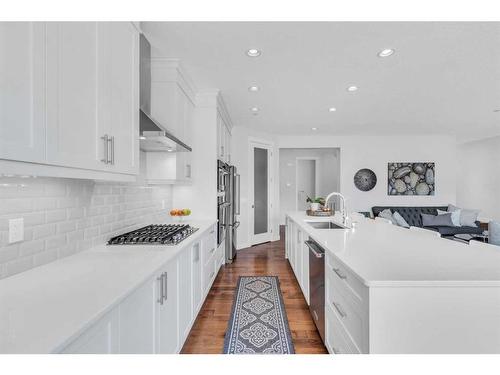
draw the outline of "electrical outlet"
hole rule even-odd
[[[13,243],[21,241],[25,240],[24,239],[24,220],[23,218],[20,218],[16,219],[10,219],[9,222],[9,243]]]

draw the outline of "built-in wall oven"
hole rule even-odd
[[[314,322],[321,337],[324,343],[325,329],[325,251],[321,246],[310,237],[305,243],[309,249],[309,291],[310,303],[309,308]]]

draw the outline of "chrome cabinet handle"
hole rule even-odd
[[[109,138],[107,134],[104,135],[104,136],[99,139],[102,139],[104,143],[104,148],[103,150],[104,158],[100,160],[107,165],[109,163],[108,152],[108,146]]]
[[[213,253],[215,250],[215,246],[214,248],[210,250],[210,253]]]
[[[186,164],[186,178],[191,178],[191,166],[190,164]]]
[[[332,269],[337,275],[340,279],[346,279],[347,277],[346,275],[342,274],[339,268],[332,268]]]
[[[164,284],[164,299],[165,301],[168,300],[168,273],[166,272],[165,271],[163,280]]]
[[[305,244],[311,251],[315,256],[317,258],[323,258],[324,254],[325,253],[322,253],[317,250],[315,244],[310,241],[304,241]]]
[[[340,350],[334,347],[332,347],[332,349],[335,355],[336,354],[341,354]]]
[[[160,305],[163,305],[164,286],[163,282],[163,278],[164,274],[161,274],[161,276],[157,278],[157,281],[159,281],[160,290],[159,293],[159,297],[157,301]]]
[[[319,318],[317,313],[314,309],[313,312],[314,318],[317,322],[319,319]]]
[[[211,275],[210,273],[210,277],[211,279],[214,275],[215,271],[212,271]]]
[[[109,150],[109,155],[108,162],[112,165],[114,165],[114,136],[112,136],[108,138],[108,141],[110,145]]]
[[[347,316],[346,314],[341,307],[339,303],[333,302],[332,303],[332,304],[335,308],[341,317],[344,318]]]
[[[199,261],[200,257],[199,246],[198,244],[196,245],[195,246],[195,254],[194,261],[195,263]]]

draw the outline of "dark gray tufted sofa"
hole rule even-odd
[[[421,214],[428,214],[437,215],[437,209],[445,211],[447,210],[447,206],[423,206],[419,207],[401,206],[373,206],[372,211],[374,217],[378,216],[380,212],[386,209],[390,209],[393,213],[396,211],[405,219],[410,226],[422,227],[422,221]],[[484,231],[479,226],[479,222],[476,222],[477,227],[469,227],[465,226],[459,227],[424,227],[427,229],[438,231],[443,236],[451,236],[457,234],[480,234]]]

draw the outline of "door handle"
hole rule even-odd
[[[159,283],[160,289],[159,293],[159,297],[157,301],[160,305],[163,305],[164,286],[163,279],[164,274],[161,274],[161,276],[157,278],[157,280]]]
[[[313,312],[314,318],[317,322],[319,319],[319,318],[317,313],[314,309]]]
[[[346,314],[341,307],[340,304],[332,301],[332,304],[335,308],[341,317],[344,318],[346,317]]]
[[[314,243],[313,243],[310,241],[306,241],[304,242],[306,245],[315,256],[317,258],[323,258],[324,254],[324,253],[319,252],[315,247]]]
[[[332,268],[335,273],[336,273],[339,278],[344,280],[345,279],[348,277],[340,272],[342,271],[338,268]]]
[[[104,163],[108,165],[109,161],[108,155],[109,155],[108,149],[108,145],[109,139],[107,134],[100,138],[103,140],[104,144],[103,152],[104,156],[104,158],[100,160]]]
[[[163,277],[164,283],[164,289],[163,287],[164,293],[164,299],[165,301],[168,300],[168,274],[166,271],[164,274],[164,279]]]

